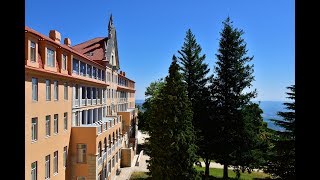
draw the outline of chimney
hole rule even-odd
[[[50,30],[49,37],[56,42],[60,44],[61,36],[59,32],[55,30]]]
[[[125,72],[123,72],[123,76],[125,76]]]
[[[71,42],[70,38],[65,38],[64,40],[64,44],[70,47],[71,46]]]

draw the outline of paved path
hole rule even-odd
[[[148,172],[146,160],[150,159],[149,158],[149,156],[142,154],[142,156],[140,158],[139,166],[135,166],[135,164],[139,155],[135,155],[134,158],[133,162],[131,166],[132,167],[128,167],[120,168],[121,169],[121,173],[117,176],[114,178],[117,180],[129,180],[133,172],[138,171]],[[139,130],[137,136],[138,140],[138,144],[144,144],[145,140],[146,136],[147,137],[149,136],[146,134],[142,134]]]

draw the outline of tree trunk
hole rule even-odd
[[[226,164],[224,164],[223,177],[224,180],[228,180],[228,165]]]
[[[207,159],[205,161],[205,167],[206,165],[205,170],[205,179],[209,179],[209,173],[210,161],[211,160]]]

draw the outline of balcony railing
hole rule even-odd
[[[108,148],[108,156],[111,156],[111,148]]]
[[[87,99],[87,105],[91,105],[92,104],[92,100],[91,99]]]
[[[73,103],[75,107],[79,106],[79,99],[75,99],[74,101],[73,99]]]
[[[81,105],[84,106],[86,105],[86,99],[82,99],[81,101]]]
[[[111,150],[113,153],[115,150],[115,145],[113,143]]]
[[[93,99],[92,101],[92,105],[93,103],[94,105],[97,104],[97,100],[95,99]]]
[[[99,167],[102,163],[102,159],[103,158],[99,157],[98,161],[98,165]]]
[[[103,160],[106,160],[107,153],[105,151],[103,154]]]

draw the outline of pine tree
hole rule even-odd
[[[253,65],[248,64],[253,58],[246,55],[247,53],[246,44],[241,36],[243,35],[243,31],[233,27],[233,25],[229,17],[223,22],[224,26],[221,35],[218,52],[216,55],[217,59],[216,65],[214,69],[216,75],[213,79],[211,90],[212,94],[212,98],[215,102],[214,112],[217,119],[215,123],[220,128],[216,133],[215,144],[216,144],[214,152],[216,161],[224,165],[224,171],[223,175],[224,179],[228,179],[228,173],[227,166],[232,165],[237,166],[238,164],[236,156],[242,146],[243,141],[241,135],[245,134],[244,132],[245,122],[242,110],[245,106],[249,104],[250,100],[256,96],[256,90],[249,91],[251,84],[254,79],[253,75]]]
[[[276,113],[283,118],[278,120],[274,119],[272,121],[278,126],[282,127],[284,130],[275,131],[272,141],[273,145],[270,151],[271,151],[268,162],[267,167],[265,171],[275,176],[279,177],[283,179],[295,179],[296,174],[295,171],[295,112],[295,85],[287,87],[291,92],[287,92],[288,98],[293,101],[283,103],[286,107],[287,111],[283,112]]]
[[[189,28],[186,34],[182,48],[177,52],[182,56],[178,58],[181,65],[183,79],[186,84],[188,97],[192,105],[192,110],[194,114],[192,123],[193,123],[196,133],[197,140],[196,143],[199,148],[197,154],[205,161],[206,167],[205,172],[205,176],[208,177],[209,175],[209,170],[210,160],[212,159],[211,150],[212,148],[211,143],[212,135],[210,127],[213,126],[209,118],[210,96],[208,85],[210,77],[207,75],[210,70],[208,67],[208,64],[204,63],[205,58],[205,54],[201,55],[202,48],[200,46],[196,41],[195,35],[194,35]]]
[[[196,159],[196,150],[194,130],[192,124],[192,118],[193,114],[191,109],[191,105],[186,93],[186,89],[179,72],[179,68],[175,55],[174,57],[169,69],[169,74],[165,79],[165,85],[161,88],[159,93],[152,103],[149,110],[151,112],[148,120],[150,128],[149,133],[150,137],[147,145],[148,151],[147,153],[150,157],[148,168],[153,179],[195,179],[196,172],[193,166]]]

